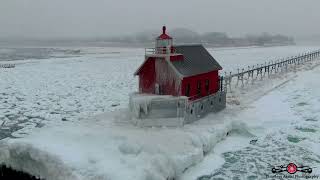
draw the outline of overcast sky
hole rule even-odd
[[[251,33],[259,33],[263,32],[280,33],[297,36],[296,35],[320,34],[320,0],[157,0],[159,1],[151,0],[0,0],[0,37],[96,37],[129,34],[141,31],[155,29],[161,30],[161,26],[165,24],[168,30],[178,27],[182,27],[189,28],[200,33],[210,31],[227,32],[232,35],[236,36]]]

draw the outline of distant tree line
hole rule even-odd
[[[211,32],[200,34],[191,30],[183,28],[176,28],[168,33],[173,37],[176,44],[189,43],[202,43],[209,46],[219,47],[244,46],[262,46],[285,45],[291,45],[295,44],[294,38],[287,36],[279,34],[273,35],[268,33],[264,33],[256,35],[247,35],[244,37],[230,37],[227,33],[223,32]],[[153,43],[155,38],[159,35],[159,32],[152,32],[141,32],[131,36],[117,37],[109,38],[105,41],[124,43]]]

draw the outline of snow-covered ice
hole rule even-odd
[[[230,95],[228,108],[218,114],[209,114],[206,118],[181,128],[139,128],[130,124],[127,109],[129,92],[136,91],[138,81],[131,75],[143,60],[143,50],[128,49],[123,53],[101,53],[102,49],[94,49],[87,52],[84,56],[65,59],[29,60],[13,69],[0,71],[1,102],[0,113],[1,137],[24,137],[16,139],[6,138],[0,142],[0,162],[21,170],[49,179],[165,179],[169,178],[192,179],[206,175],[213,178],[243,178],[262,179],[269,170],[269,164],[285,164],[288,160],[313,166],[319,165],[320,159],[318,154],[319,144],[319,101],[318,94],[320,87],[316,83],[320,73],[319,67],[307,68],[297,73],[290,73],[285,76],[258,82],[252,87]],[[271,58],[261,49],[247,49],[253,53],[242,53],[243,49],[217,51],[217,59],[228,70],[246,63],[249,58],[258,57],[264,60]],[[299,47],[279,47],[284,49],[282,57],[291,56],[303,51],[298,51]],[[235,60],[223,60],[223,52],[227,58],[232,53]],[[231,100],[239,101],[240,105],[232,104]],[[258,139],[255,144],[248,143],[253,139]],[[239,59],[244,62],[234,62]]]
[[[267,175],[272,176],[271,168],[274,166],[286,165],[293,162],[299,165],[306,165],[313,168],[313,175],[320,175],[320,144],[320,132],[319,134],[320,126],[320,101],[319,97],[320,87],[317,82],[320,77],[320,69],[319,64],[312,66],[306,65],[301,68],[309,69],[306,71],[298,72],[287,81],[266,94],[257,100],[250,103],[236,116],[235,121],[245,123],[245,126],[250,134],[236,133],[216,145],[212,153],[208,155],[206,159],[198,165],[188,170],[180,179],[197,179],[201,180],[226,179],[265,179]]]
[[[88,116],[101,113],[105,111],[111,111],[118,108],[127,107],[128,101],[128,93],[137,90],[137,80],[133,77],[134,67],[138,66],[141,56],[134,55],[141,50],[122,49],[122,53],[111,53],[116,50],[110,49],[105,50],[102,54],[100,49],[91,50],[81,57],[65,58],[53,58],[42,60],[37,60],[33,59],[21,61],[14,61],[19,63],[16,68],[10,69],[0,69],[0,119],[5,124],[0,128],[5,128],[10,127],[10,130],[3,130],[0,134],[0,139],[10,136],[13,137],[21,136],[16,133],[13,135],[12,133],[23,127],[26,122],[35,124],[35,126],[40,127],[49,122],[64,121],[77,121]]]
[[[185,169],[199,162],[203,159],[204,154],[208,153],[216,143],[222,140],[233,127],[231,121],[222,121],[222,119],[202,121],[195,125],[187,125],[182,128],[147,128],[143,129],[138,127],[132,126],[127,122],[129,118],[124,115],[127,113],[122,111],[117,113],[109,113],[98,116],[94,119],[84,120],[80,122],[62,122],[34,130],[31,135],[21,139],[13,139],[5,141],[0,146],[0,161],[16,169],[22,170],[48,179],[68,179],[69,175],[82,179],[135,179],[139,180],[148,179],[164,179],[176,177],[181,175]],[[30,165],[33,163],[41,164],[41,169]],[[66,169],[68,176],[60,173],[60,169]]]

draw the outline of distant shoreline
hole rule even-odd
[[[50,47],[80,47],[78,48],[85,47],[109,47],[118,48],[116,47],[123,48],[143,48],[154,47],[154,43],[140,43],[122,42],[100,41],[54,41],[50,40],[46,41],[45,40],[37,41],[33,40],[21,41],[1,41],[0,39],[0,48],[26,48],[33,47],[31,48]],[[255,44],[250,45],[246,44],[231,45],[221,45],[206,43],[183,43],[179,42],[181,43],[176,43],[177,45],[184,44],[202,44],[207,48],[234,48],[261,47],[268,47],[285,46],[289,46],[296,45],[296,43],[279,43],[260,45],[253,45]]]

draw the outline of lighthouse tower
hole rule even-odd
[[[172,37],[171,37],[167,34],[166,33],[166,26],[163,26],[162,29],[162,33],[161,35],[157,37],[155,47],[156,45],[155,49],[158,51],[156,53],[160,54],[164,54],[173,53],[173,41]]]

